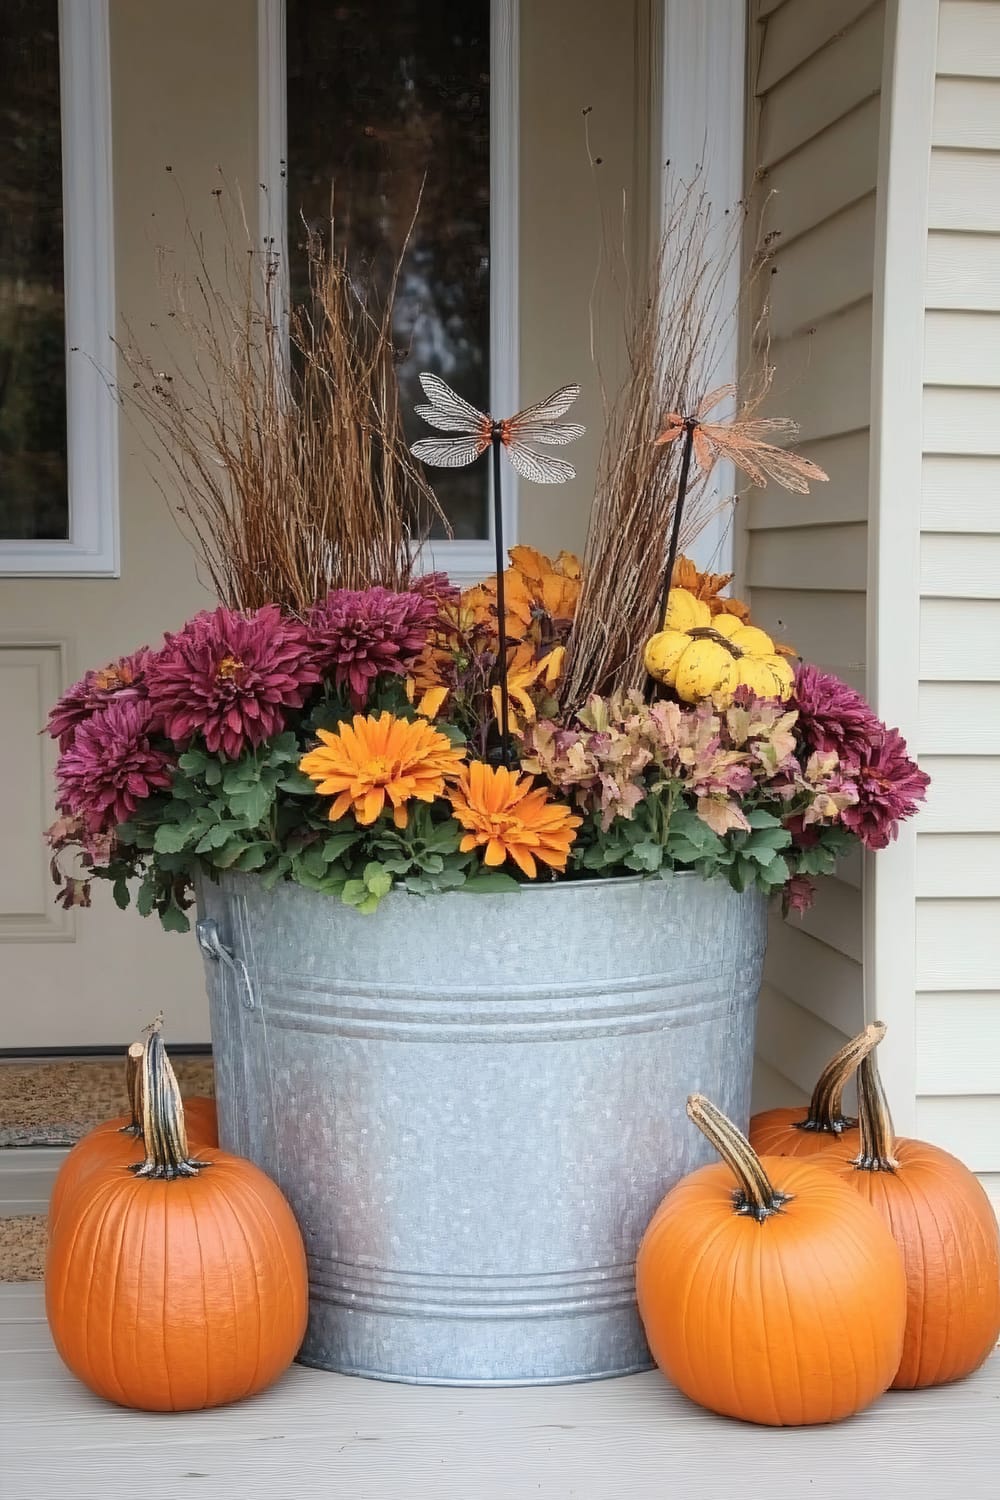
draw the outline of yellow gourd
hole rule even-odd
[[[788,699],[795,678],[789,662],[776,653],[772,639],[763,631],[731,615],[711,616],[708,606],[684,589],[671,589],[664,619],[664,629],[650,638],[645,648],[644,663],[649,676],[673,688],[683,702],[694,703],[709,698],[720,708],[729,705],[738,686],[748,687],[756,696]]]

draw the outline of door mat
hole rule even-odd
[[[45,1215],[21,1215],[0,1219],[0,1282],[15,1282],[38,1281],[43,1279],[47,1241]]]
[[[127,1110],[123,1061],[57,1060],[34,1063],[0,1063],[0,1147],[72,1145],[91,1129]],[[213,1066],[209,1056],[171,1058],[183,1095],[214,1094]]]

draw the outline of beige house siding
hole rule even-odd
[[[800,450],[828,470],[832,480],[804,498],[775,489],[753,492],[742,507],[741,578],[759,622],[817,664],[863,689],[866,675],[866,615],[870,384],[884,5],[813,0],[751,1],[748,151],[748,181],[755,180],[765,233],[773,234],[773,272],[767,283],[775,380],[770,400],[775,411],[792,414],[801,427]],[[821,888],[815,908],[802,920],[772,920],[758,1035],[757,1104],[808,1091],[823,1060],[862,1022],[864,1007],[862,968],[863,914],[861,861],[855,858]]]
[[[928,809],[917,832],[916,1084],[918,1129],[980,1171],[996,1202],[1000,1204],[1000,618],[1000,0],[941,0],[929,174],[925,308],[923,470],[921,502],[919,743],[920,759],[934,779]]]

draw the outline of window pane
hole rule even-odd
[[[293,296],[301,296],[305,271],[304,222],[316,230],[328,224],[333,186],[337,239],[383,287],[405,235],[424,175],[423,202],[406,257],[396,299],[395,338],[406,355],[400,365],[400,385],[410,438],[429,433],[411,409],[422,397],[416,376],[425,369],[437,372],[482,411],[489,406],[489,103],[490,25],[488,0],[386,0],[318,5],[312,0],[287,0],[288,214]],[[429,476],[458,538],[486,537],[488,469],[484,461],[465,471],[432,470]]]
[[[69,521],[66,464],[66,388],[63,276],[62,181],[57,0],[3,0],[0,30],[0,76],[4,81],[0,106],[0,537],[7,539],[66,539]]]

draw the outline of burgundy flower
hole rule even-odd
[[[866,757],[882,732],[882,726],[865,699],[847,684],[809,664],[803,664],[797,669],[791,705],[799,710],[798,728],[808,749],[836,752],[844,766],[854,765]]]
[[[151,745],[149,738],[153,713],[147,700],[112,702],[77,726],[72,744],[60,757],[56,771],[60,808],[81,820],[90,836],[104,832],[130,817],[140,802],[157,790],[166,789],[171,784],[172,764],[165,753]]]
[[[844,809],[841,815],[843,823],[853,831],[865,846],[871,849],[884,849],[897,834],[899,821],[913,815],[925,796],[930,779],[907,754],[906,744],[898,730],[880,727],[879,738],[859,767],[851,773],[859,794],[857,803]]]
[[[256,746],[284,728],[287,709],[303,707],[306,690],[319,681],[303,624],[283,616],[277,606],[265,606],[248,617],[222,606],[194,617],[178,633],[165,636],[165,646],[149,661],[147,679],[150,702],[163,723],[166,736],[181,748],[200,734],[208,750],[236,760],[248,746]]]
[[[791,877],[784,887],[782,893],[783,912],[786,916],[791,912],[801,914],[810,909],[815,899],[816,882],[806,874],[796,874]]]
[[[439,606],[457,603],[461,597],[461,590],[452,583],[446,573],[439,571],[426,573],[415,577],[409,582],[409,591],[433,602]]]
[[[354,708],[365,707],[373,681],[382,674],[404,675],[422,650],[439,610],[439,597],[424,597],[420,592],[394,593],[379,586],[362,591],[335,590],[311,610],[307,622],[314,658],[323,676],[331,679],[339,687],[347,685]]]
[[[72,744],[76,728],[109,703],[143,699],[146,695],[145,671],[150,652],[144,647],[99,669],[89,671],[63,694],[49,714],[47,725],[48,734],[59,740],[61,750],[65,751]]]

